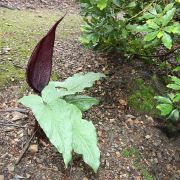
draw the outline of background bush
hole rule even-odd
[[[77,0],[81,7],[81,14],[84,18],[84,24],[82,27],[82,35],[79,40],[85,45],[90,48],[97,50],[108,52],[112,52],[117,51],[122,53],[126,57],[138,54],[139,55],[151,55],[155,53],[157,48],[162,45],[168,50],[173,48],[177,48],[179,41],[180,30],[179,17],[179,0],[164,1],[146,0],[139,1],[137,0]]]

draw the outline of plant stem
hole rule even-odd
[[[127,20],[129,21],[138,16],[142,13],[143,13],[149,9],[149,7],[157,0],[153,0],[148,6],[138,13],[133,16],[129,19]]]

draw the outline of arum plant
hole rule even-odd
[[[81,95],[85,88],[91,87],[95,81],[99,80],[104,77],[104,74],[91,72],[85,74],[81,73],[76,74],[62,82],[53,81],[49,82],[52,66],[53,47],[54,45],[56,26],[61,22],[64,17],[62,17],[51,29],[43,39],[38,43],[29,60],[27,67],[27,81],[29,85],[38,95],[30,94],[21,98],[18,102],[31,109],[39,125],[51,142],[63,156],[65,167],[67,167],[72,158],[72,152],[82,155],[84,162],[87,163],[96,173],[100,164],[100,151],[97,144],[97,139],[96,130],[92,122],[82,118],[82,112],[86,111],[94,105],[97,105],[99,101],[95,98],[89,96]]]
[[[68,164],[72,157],[72,151],[82,155],[85,162],[92,167],[96,173],[100,163],[100,153],[99,149],[97,145],[97,140],[96,131],[94,126],[91,121],[86,120],[82,118],[82,111],[86,111],[94,105],[98,104],[98,99],[88,96],[80,95],[78,94],[84,90],[84,88],[91,87],[96,80],[98,80],[104,76],[103,74],[90,72],[86,74],[78,73],[62,82],[50,82],[41,92],[41,96],[31,94],[20,99],[19,102],[31,109],[40,126],[43,130],[51,142],[63,156],[66,168]]]

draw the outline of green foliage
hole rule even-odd
[[[180,35],[180,23],[173,21],[173,18],[175,14],[176,10],[175,6],[174,8],[174,3],[171,3],[166,6],[165,7],[163,11],[162,8],[162,7],[156,4],[155,4],[147,11],[142,15],[144,16],[139,17],[140,19],[145,21],[145,24],[141,25],[135,27],[135,31],[140,32],[138,31],[142,32],[142,28],[147,34],[144,37],[144,41],[150,42],[153,43],[153,42],[158,44],[159,41],[162,41],[163,44],[166,48],[171,49],[172,45],[172,41],[173,35]],[[145,48],[147,46],[146,44]]]
[[[148,171],[146,170],[148,169],[144,169],[143,171],[143,175],[145,180],[153,180],[154,179],[152,175],[150,175]]]
[[[146,55],[152,55],[158,47],[162,44],[168,49],[171,49],[173,44],[178,44],[178,37],[180,34],[180,23],[176,21],[174,17],[178,16],[179,10],[179,6],[177,1],[163,1],[157,2],[152,0],[148,1],[143,0],[143,1],[132,0],[128,1],[122,0],[77,0],[81,7],[81,13],[84,18],[84,24],[82,27],[82,35],[79,40],[85,45],[96,50],[111,52],[115,50],[125,54],[123,55],[128,57],[135,54]]]
[[[173,123],[177,124],[176,123],[180,121],[179,112],[180,114],[180,105],[179,107],[180,101],[180,78],[179,78],[175,76],[171,76],[171,83],[166,86],[174,92],[169,93],[166,97],[162,96],[155,96],[155,100],[156,98],[158,102],[157,109],[161,110],[160,111],[162,116],[166,117],[167,122]]]
[[[155,94],[155,90],[149,85],[145,84],[144,80],[140,78],[138,79],[136,79],[133,86],[131,87],[130,94],[128,97],[128,103],[131,108],[141,113],[147,113],[153,115],[157,114],[156,113],[155,102],[153,98]]]
[[[62,82],[51,82],[44,88],[42,92],[42,96],[35,95],[31,95],[25,96],[18,101],[26,106],[30,108],[35,116],[39,124],[44,131],[51,142],[57,149],[62,154],[66,168],[72,157],[72,151],[82,155],[85,162],[96,172],[99,166],[100,162],[100,152],[97,143],[96,131],[94,126],[91,121],[83,120],[81,111],[87,110],[98,103],[96,99],[88,96],[84,96],[76,95],[76,93],[81,92],[85,89],[83,88],[91,87],[95,81],[105,76],[103,74],[90,72],[91,73],[84,74],[78,73]]]
[[[125,149],[123,152],[123,156],[127,158],[135,156],[134,157],[138,160],[140,160],[141,159],[141,155],[140,154],[136,148],[132,147],[132,148]]]
[[[135,162],[133,163],[135,168],[141,172],[145,180],[152,180],[154,179],[152,175],[150,175],[150,173],[148,171],[141,162],[142,157],[137,148],[133,147],[129,148],[128,148],[124,150],[123,151],[122,153],[125,158],[133,158]]]

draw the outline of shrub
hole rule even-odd
[[[176,18],[178,14],[179,2],[178,0],[174,1],[161,1],[157,2],[152,0],[150,1],[141,0],[143,1],[131,0],[127,1],[123,0],[77,0],[81,7],[81,13],[84,18],[84,24],[82,27],[82,35],[79,40],[88,47],[92,48],[95,50],[105,51],[107,52],[118,51],[124,53],[124,55],[128,57],[135,54],[144,55],[152,55],[155,51],[158,46],[162,44],[168,49],[172,49],[173,41],[175,48],[178,43],[178,37],[180,30],[180,25]],[[170,3],[164,3],[166,2],[172,2]]]
[[[157,105],[157,109],[159,109],[161,113],[161,116],[165,117],[167,123],[169,123],[175,125],[180,121],[180,115],[179,117],[180,109],[180,78],[179,78],[175,76],[171,76],[171,83],[166,86],[173,91],[166,96],[155,96],[155,100],[156,98],[159,104]]]

